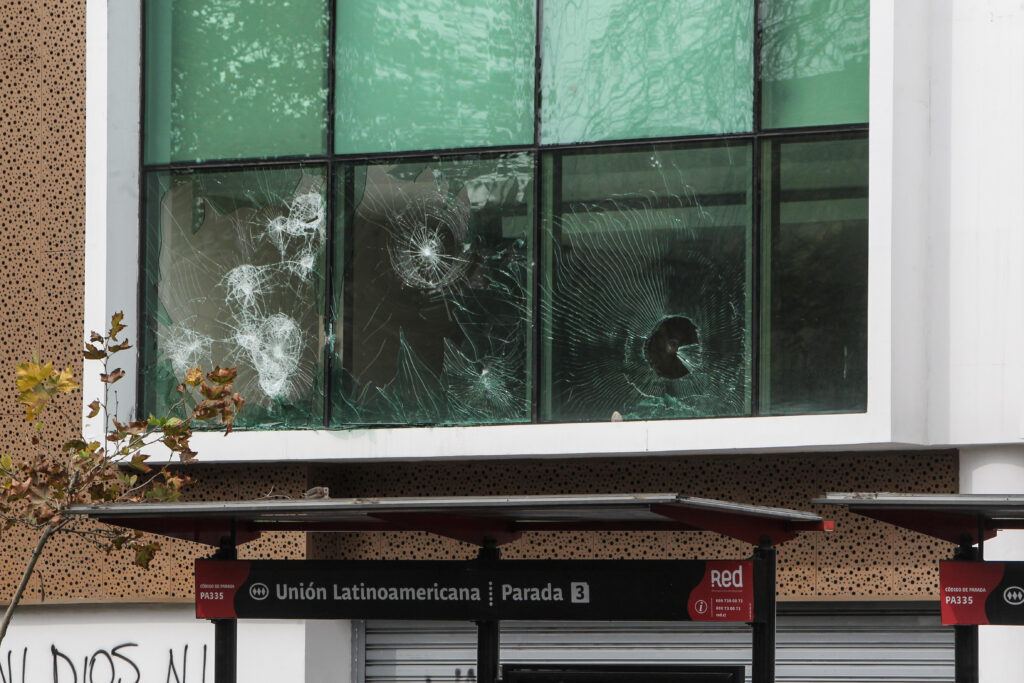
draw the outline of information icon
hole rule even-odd
[[[708,610],[708,603],[704,600],[697,600],[694,605],[694,608],[697,614],[705,614]]]

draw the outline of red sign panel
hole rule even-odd
[[[948,625],[1024,625],[1024,562],[945,561],[940,563],[940,595],[942,623]]]
[[[474,620],[481,619],[681,620],[735,622],[754,622],[753,560],[681,561],[504,561],[492,563],[439,561],[230,561],[200,560],[196,562],[196,615],[205,619],[264,618],[339,619],[361,618]]]

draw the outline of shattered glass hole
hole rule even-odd
[[[652,368],[660,377],[672,380],[679,379],[689,374],[690,370],[683,362],[679,355],[680,348],[695,345],[699,340],[696,326],[690,319],[682,316],[673,316],[663,319],[655,328],[645,343],[645,357]]]

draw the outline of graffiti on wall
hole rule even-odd
[[[209,669],[212,683],[212,653],[205,644],[200,646],[185,644],[178,647],[168,647],[166,658],[155,660],[150,656],[141,657],[138,643],[124,642],[108,648],[93,649],[77,647],[72,643],[51,643],[47,654],[39,648],[22,647],[20,651],[10,649],[0,653],[0,683],[122,683],[146,683],[158,681],[165,683],[205,683]]]

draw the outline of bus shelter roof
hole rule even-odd
[[[793,539],[797,532],[832,530],[832,524],[814,513],[685,496],[672,493],[380,498],[266,499],[243,501],[154,503],[87,504],[71,506],[71,514],[84,515],[104,523],[218,546],[226,538],[240,544],[255,539],[264,531],[366,532],[371,531],[423,531],[480,545],[509,543],[528,531],[712,531],[757,545],[776,545]]]
[[[967,536],[974,542],[993,538],[1000,529],[1024,529],[1024,495],[1006,494],[920,494],[875,492],[871,493],[828,493],[825,497],[813,500],[815,504],[844,505],[855,513],[955,543],[962,543]]]

